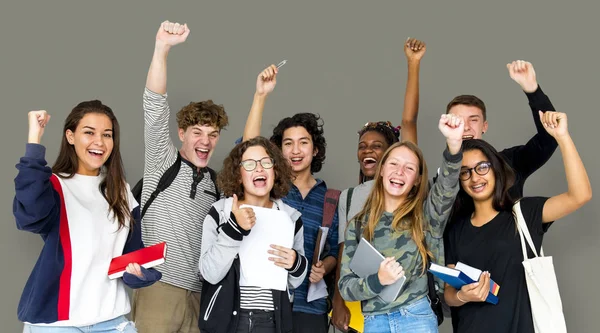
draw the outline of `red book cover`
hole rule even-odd
[[[147,269],[158,265],[164,263],[166,254],[166,242],[161,242],[149,247],[147,247],[113,258],[109,267],[108,274],[109,279],[113,279],[122,277],[128,264],[133,263],[137,263],[141,266]]]

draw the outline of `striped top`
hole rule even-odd
[[[271,290],[267,289],[262,289],[258,287],[240,286],[240,306],[242,309],[255,310],[257,309],[270,311],[274,311],[273,301],[272,294]]]
[[[200,256],[202,235],[202,224],[214,201],[215,188],[207,169],[203,170],[202,180],[197,184],[194,199],[190,197],[196,169],[191,163],[182,158],[180,170],[171,185],[156,198],[144,215],[142,227],[142,236],[144,244],[148,246],[164,241],[168,244],[166,257],[169,259],[156,268],[163,274],[161,281],[178,287],[196,292],[201,292],[201,286],[197,264]],[[177,149],[170,138],[168,122],[170,111],[167,101],[167,96],[155,93],[146,88],[143,96],[145,153],[144,178],[141,201],[141,206],[145,205],[152,192],[156,189],[160,178],[167,169],[174,163],[177,157]]]

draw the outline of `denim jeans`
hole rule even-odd
[[[402,332],[423,333],[438,332],[437,317],[433,312],[428,298],[425,297],[406,306],[401,307],[399,310],[390,313],[377,315],[365,315],[364,324],[364,333],[398,333]]]
[[[274,314],[272,311],[254,310],[241,309],[239,316],[239,320],[237,329],[237,333],[276,333],[276,325],[274,321]]]
[[[136,333],[137,331],[134,324],[128,320],[123,316],[121,316],[114,319],[87,326],[77,327],[53,326],[41,326],[25,324],[23,333]]]

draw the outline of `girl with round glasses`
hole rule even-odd
[[[487,174],[490,170],[491,166],[491,163],[487,161],[481,161],[471,168],[462,168],[459,175],[460,180],[465,181],[467,181],[471,176],[472,172],[474,172],[478,175],[483,176]]]
[[[484,271],[478,282],[463,286],[459,291],[446,283],[444,294],[447,304],[454,308],[453,315],[454,332],[497,332],[501,333],[534,332],[532,315],[522,261],[524,260],[517,226],[512,210],[515,201],[508,194],[515,181],[515,174],[503,158],[490,144],[476,138],[463,142],[463,157],[460,175],[460,190],[454,205],[451,221],[446,229],[445,241],[447,266],[453,267],[460,262]],[[548,111],[539,116],[546,131],[558,142],[564,163],[568,188],[566,192],[550,197],[526,197],[520,200],[521,209],[537,251],[541,248],[543,236],[553,222],[575,211],[591,199],[591,185],[584,166],[567,129],[567,115]],[[485,302],[489,292],[491,279],[500,286],[497,305]]]
[[[293,249],[271,244],[269,260],[288,271],[288,289],[295,289],[301,284],[307,274],[307,260],[304,255],[304,228],[298,211],[281,200],[288,193],[292,179],[291,167],[279,149],[265,137],[256,137],[236,145],[224,161],[222,170],[217,177],[218,186],[227,198],[214,203],[203,224],[202,251],[199,266],[204,281],[202,290],[200,316],[200,327],[203,332],[222,332],[225,324],[228,332],[291,332],[292,322],[292,308],[288,291],[271,290],[249,285],[240,285],[240,270],[245,269],[238,259],[239,251],[245,236],[249,235],[257,220],[253,208],[239,206],[246,205],[281,210],[288,214],[295,225]]]
[[[273,166],[274,160],[270,157],[264,157],[263,159],[257,160],[249,159],[241,161],[240,164],[246,171],[254,171],[259,164],[265,169],[271,169]]]

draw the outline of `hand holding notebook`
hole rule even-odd
[[[483,272],[480,277],[479,280],[472,283],[463,285],[460,289],[457,290],[457,297],[461,303],[486,302],[490,296],[490,284],[492,283],[489,272]],[[489,303],[494,304],[495,300],[493,301],[490,299]]]
[[[151,246],[142,248],[138,250],[113,258],[111,261],[108,272],[109,279],[113,279],[122,277],[128,266],[135,266],[131,264],[135,263],[147,269],[158,265],[164,263],[166,254],[166,242],[162,242]],[[139,277],[142,274],[140,269],[138,274],[134,274]],[[137,269],[133,270],[137,272]]]
[[[500,286],[490,278],[490,274],[460,262],[458,262],[454,268],[450,268],[432,263],[429,271],[443,280],[457,290],[462,290],[459,296],[462,301],[485,301],[492,304],[498,304],[498,294]],[[477,286],[473,284],[478,283]]]
[[[391,303],[398,297],[403,286],[406,280],[402,268],[396,260],[392,258],[386,258],[363,237],[362,237],[352,258],[349,267],[359,277],[364,278],[377,273],[381,283],[385,285],[382,291],[378,296],[384,303]],[[378,274],[382,265],[385,267],[381,270],[386,274]]]

